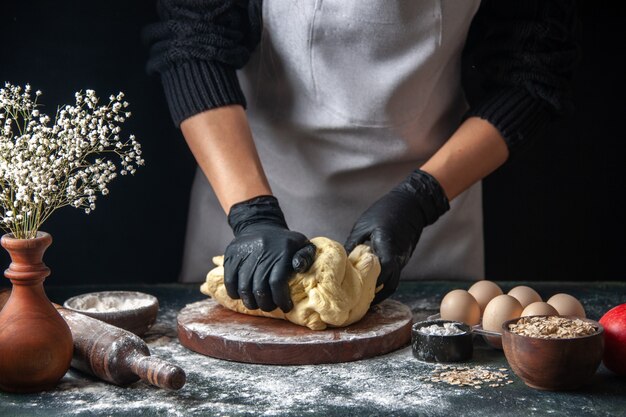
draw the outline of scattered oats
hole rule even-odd
[[[524,336],[538,338],[557,339],[583,337],[596,333],[598,329],[592,324],[586,321],[579,319],[572,319],[555,316],[547,317],[523,317],[517,323],[509,325],[509,329],[513,333]]]
[[[437,383],[446,383],[449,385],[463,387],[472,387],[479,389],[483,386],[496,387],[503,386],[504,383],[509,384],[513,382],[509,378],[509,374],[505,368],[500,368],[496,371],[483,366],[470,367],[464,366],[438,365],[431,371],[431,375],[422,380]]]

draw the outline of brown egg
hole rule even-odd
[[[580,302],[574,297],[568,294],[560,293],[551,297],[547,302],[557,310],[559,315],[565,315],[574,316],[582,318],[585,318],[586,316],[584,308]]]
[[[491,281],[486,280],[482,280],[473,284],[468,291],[476,300],[480,307],[481,315],[482,315],[487,304],[494,298],[499,295],[504,293],[498,285]]]
[[[521,316],[547,315],[558,315],[558,311],[554,307],[547,303],[539,301],[540,302],[535,302],[530,304],[523,309]]]
[[[533,289],[527,286],[517,286],[510,290],[507,294],[515,298],[519,301],[523,308],[535,302],[541,302],[542,300],[541,296]]]
[[[466,291],[458,289],[450,292],[443,298],[440,307],[440,314],[442,319],[447,320],[459,321],[471,325],[479,324],[480,318],[480,306],[473,296]]]
[[[499,333],[502,333],[502,324],[506,321],[515,318],[520,317],[523,309],[518,300],[512,296],[503,294],[492,299],[486,307],[483,314],[482,325],[483,329]],[[492,337],[486,336],[485,338],[489,344],[497,348],[502,348],[501,338],[497,337]]]

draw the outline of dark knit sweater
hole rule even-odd
[[[471,26],[463,55],[466,71],[463,77],[470,107],[466,117],[476,116],[487,120],[501,132],[512,154],[539,135],[550,120],[556,115],[570,108],[572,103],[570,80],[578,55],[574,34],[576,21],[574,0],[483,0]],[[145,39],[152,44],[148,68],[150,73],[160,73],[166,96],[174,122],[178,125],[186,118],[208,109],[231,104],[246,105],[235,71],[242,68],[259,42],[262,28],[261,0],[160,0],[157,7],[161,21],[147,27],[144,32]],[[478,82],[481,88],[469,88],[469,82]]]

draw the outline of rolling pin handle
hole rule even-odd
[[[158,387],[173,390],[177,390],[183,387],[186,381],[186,375],[183,369],[164,360],[153,356],[142,356],[131,362],[131,370],[144,381]]]

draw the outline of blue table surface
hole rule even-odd
[[[466,366],[485,366],[491,369],[506,369],[514,383],[501,387],[483,387],[479,389],[422,381],[420,377],[430,374],[435,365],[414,360],[409,347],[375,358],[340,364],[298,366],[273,366],[237,363],[206,357],[188,350],[180,345],[176,336],[176,313],[187,304],[204,299],[197,285],[178,284],[45,287],[50,299],[58,304],[72,296],[87,292],[116,289],[141,291],[157,296],[161,306],[157,322],[144,338],[153,354],[178,364],[187,371],[187,384],[180,391],[166,391],[138,382],[127,387],[114,386],[71,369],[54,390],[36,394],[12,394],[0,392],[0,416],[319,416],[432,416],[475,415],[626,416],[626,378],[615,376],[602,365],[591,381],[580,389],[568,392],[550,392],[531,389],[512,373],[502,352],[488,347],[480,339],[476,338],[474,358]],[[588,317],[597,320],[611,307],[626,302],[626,282],[536,282],[532,283],[502,282],[504,290],[520,284],[532,286],[545,298],[559,292],[567,292],[579,298],[585,306]],[[442,296],[451,289],[468,287],[466,283],[445,281],[402,282],[394,298],[410,306],[417,321],[436,312]]]

